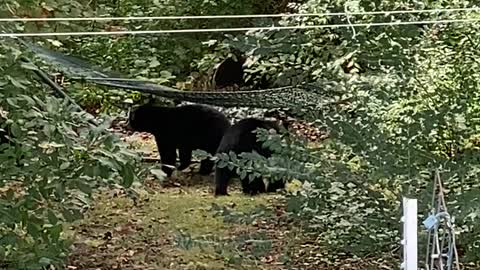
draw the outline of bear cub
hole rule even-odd
[[[231,151],[238,155],[243,152],[250,152],[255,151],[259,154],[267,158],[269,158],[272,154],[271,150],[263,148],[261,142],[257,142],[257,135],[253,132],[258,128],[268,129],[273,129],[278,133],[280,129],[277,123],[273,121],[269,121],[255,118],[246,118],[231,126],[224,135],[217,150],[217,153],[227,153]],[[270,184],[267,189],[261,177],[256,178],[250,181],[248,175],[242,180],[242,189],[244,194],[254,195],[259,193],[272,192],[284,187],[284,181],[277,181]],[[227,167],[221,168],[216,167],[215,172],[215,196],[224,195],[228,195],[227,189],[230,179],[238,176],[235,171],[231,171]]]
[[[198,149],[203,150],[214,155],[225,132],[230,126],[230,122],[223,113],[209,106],[196,104],[173,107],[156,106],[147,104],[139,107],[135,109],[130,113],[128,123],[131,129],[138,132],[147,132],[154,135],[160,157],[162,164],[162,170],[170,177],[173,172],[175,166],[177,154],[176,150],[178,149],[179,153],[180,164],[177,170],[182,170],[188,167],[191,163],[192,151]],[[201,161],[199,174],[206,175],[213,171],[214,162],[208,158]]]

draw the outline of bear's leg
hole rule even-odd
[[[183,170],[187,168],[191,163],[192,155],[192,149],[186,148],[180,148],[179,150],[179,154],[180,164],[178,168],[178,170]]]
[[[242,190],[244,194],[255,195],[261,193],[265,193],[266,191],[265,185],[261,177],[254,178],[251,182],[247,175],[246,179],[242,179]]]
[[[267,190],[268,193],[272,192],[276,192],[279,189],[284,189],[285,187],[285,183],[282,178],[282,180],[277,180],[273,182],[269,182],[269,184]]]
[[[214,167],[215,163],[213,159],[208,158],[203,160],[202,159],[200,167],[199,172],[201,175],[209,175],[212,171]],[[218,147],[217,143],[212,145],[206,148],[206,150],[209,154],[213,156],[216,154],[216,150]]]
[[[203,160],[202,159],[200,166],[199,173],[202,175],[207,175],[211,173],[213,169],[214,165],[214,162],[208,158]]]
[[[218,166],[215,170],[215,196],[219,196],[223,195],[228,196],[227,188],[230,180],[233,176],[232,175],[233,173],[227,168],[218,168]]]
[[[158,151],[160,156],[160,158],[162,165],[162,169],[166,174],[169,178],[172,175],[175,165],[177,155],[175,146],[161,145],[160,146],[157,142]]]

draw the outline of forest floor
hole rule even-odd
[[[69,269],[241,269],[396,269],[396,259],[383,257],[367,258],[357,258],[333,256],[323,248],[319,239],[313,239],[302,233],[302,229],[292,225],[286,212],[284,198],[281,194],[269,194],[252,197],[242,195],[238,186],[231,189],[231,196],[215,198],[212,195],[212,177],[201,177],[188,170],[178,173],[161,186],[158,181],[148,180],[145,185],[136,188],[139,197],[134,200],[121,190],[110,190],[97,193],[94,205],[85,219],[70,228],[75,238],[73,252],[69,259]],[[146,143],[139,147],[145,150],[155,145],[150,140],[143,138]]]

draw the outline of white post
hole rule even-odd
[[[403,223],[403,237],[402,243],[404,252],[403,253],[404,259],[402,263],[401,268],[405,270],[417,270],[417,259],[418,254],[417,249],[418,249],[417,244],[417,200],[413,199],[403,198],[403,216],[401,220]]]

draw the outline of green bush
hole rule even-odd
[[[261,31],[229,35],[218,34],[100,37],[62,39],[45,43],[95,61],[99,64],[138,77],[158,78],[162,84],[174,85],[178,81],[186,81],[194,70],[207,75],[213,66],[226,56],[229,47],[240,48],[250,57],[246,78],[250,83],[259,87],[330,81],[338,99],[349,98],[349,102],[334,108],[311,112],[305,117],[329,133],[330,139],[312,147],[293,138],[282,138],[266,134],[260,135],[277,154],[267,160],[254,154],[218,156],[221,164],[237,169],[242,177],[248,172],[265,176],[273,181],[283,179],[302,182],[299,190],[288,193],[288,209],[295,222],[302,223],[306,233],[314,234],[331,253],[363,256],[367,254],[386,254],[398,245],[401,196],[411,196],[420,199],[420,213],[428,214],[433,170],[439,168],[448,191],[449,211],[456,217],[457,229],[460,233],[457,243],[466,255],[463,261],[478,262],[478,189],[478,81],[478,24],[412,25],[377,27],[355,27],[355,37],[351,28],[286,31]],[[73,113],[61,102],[37,93],[35,99],[25,92],[39,88],[18,76],[12,76],[13,56],[19,55],[19,51],[3,46],[2,60],[2,110],[9,112],[6,124],[14,132],[24,137],[4,155],[16,156],[25,167],[18,168],[10,158],[0,168],[8,169],[6,176],[22,183],[27,191],[39,189],[28,198],[46,193],[50,203],[58,192],[49,182],[69,184],[58,184],[66,190],[88,190],[105,179],[116,180],[128,185],[132,180],[134,160],[111,137],[92,130],[78,114]],[[277,10],[271,3],[212,1],[155,2],[124,1],[118,6],[115,1],[90,1],[43,3],[43,9],[53,8],[58,16],[109,15],[116,16],[183,15],[251,13],[265,13]],[[471,5],[464,1],[330,1],[308,0],[297,5],[296,12],[343,12],[347,4],[350,11],[367,11],[463,7]],[[198,28],[272,25],[272,20],[194,21],[111,22],[50,25],[45,23],[41,29],[74,30],[94,29],[103,30],[113,27],[144,29]],[[475,14],[422,13],[351,16],[353,23],[475,18]],[[4,245],[6,259],[19,258],[37,265],[60,258],[66,244],[59,240],[50,246],[55,249],[50,257],[31,251],[29,242]],[[76,89],[75,96],[84,105],[93,104],[109,110],[115,103],[131,97],[123,92],[105,91],[93,88]],[[304,18],[289,18],[274,22],[280,25],[347,24],[345,16],[319,16]],[[5,3],[18,15],[25,13],[38,14],[41,9],[40,1],[9,1]],[[6,221],[5,232],[18,237],[17,226],[30,234],[38,231],[17,220]],[[29,223],[38,220],[33,215],[39,204],[34,199],[33,210],[25,211]],[[82,170],[75,176],[70,168],[74,162],[80,162]],[[302,108],[301,100],[291,99],[292,106]],[[20,31],[37,25],[14,25]],[[26,260],[18,254],[38,254]],[[49,215],[39,210],[42,223]],[[47,237],[39,246],[53,241]],[[23,95],[12,95],[22,89]],[[114,170],[105,170],[106,163]],[[78,181],[85,176],[90,181]]]
[[[64,225],[82,217],[82,213],[87,209],[92,194],[99,186],[119,186],[128,187],[146,171],[139,163],[140,158],[115,136],[106,131],[110,121],[106,120],[98,126],[94,126],[88,122],[92,117],[84,113],[76,111],[74,106],[65,101],[46,95],[44,88],[40,86],[27,75],[26,71],[20,68],[15,56],[18,51],[5,42],[0,48],[3,58],[0,64],[0,106],[2,114],[0,124],[2,129],[7,131],[10,141],[1,145],[0,162],[0,210],[2,214],[0,218],[0,259],[3,267],[11,269],[40,269],[49,265],[62,266],[68,253],[70,242],[64,233]]]

